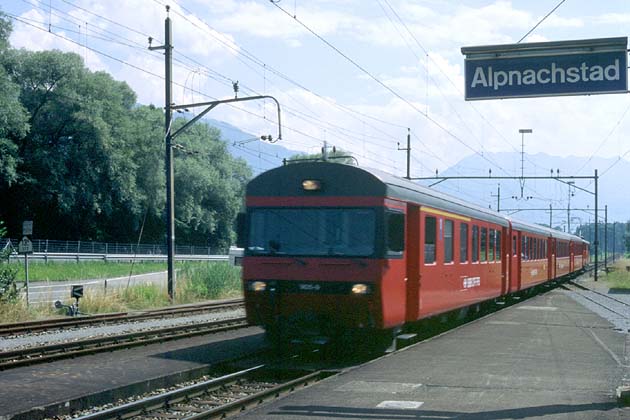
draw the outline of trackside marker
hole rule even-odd
[[[421,407],[425,402],[411,401],[383,401],[376,406],[376,408],[391,409],[417,409]]]

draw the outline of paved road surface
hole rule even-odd
[[[71,285],[84,285],[84,293],[88,293],[97,291],[102,293],[106,288],[109,290],[127,286],[127,284],[133,285],[144,284],[153,284],[166,286],[167,276],[166,271],[154,273],[143,274],[106,279],[96,279],[56,282],[30,282],[29,291],[29,303],[53,303],[57,300],[67,303],[71,302]]]

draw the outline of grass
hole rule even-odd
[[[40,261],[29,263],[29,281],[56,281],[79,280],[122,277],[123,276],[128,276],[132,268],[132,263],[126,263],[102,262],[97,261],[83,262],[51,262],[45,263]],[[133,274],[141,274],[155,272],[166,271],[167,267],[165,262],[142,262],[133,264]],[[17,279],[22,280],[25,278],[23,262],[13,262],[9,265],[18,269]],[[177,262],[176,268],[180,268],[189,262]]]
[[[630,271],[627,270],[626,267],[630,266],[630,259],[625,259],[617,260],[613,265],[615,268],[615,270],[605,275],[605,280],[611,288],[622,289],[630,289]]]
[[[174,304],[190,303],[208,300],[238,297],[242,295],[241,291],[240,268],[221,262],[185,262],[177,265],[177,278]],[[80,311],[89,314],[115,312],[121,312],[170,306],[166,288],[152,284],[144,284],[125,288],[109,289],[106,295],[101,291],[96,292],[89,289],[80,301]],[[32,305],[27,309],[25,302],[20,300],[12,303],[0,303],[0,323],[16,322],[28,320],[40,319],[63,315],[63,311],[56,311],[50,304],[42,305]]]

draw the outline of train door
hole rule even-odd
[[[547,239],[547,249],[546,247],[547,253],[546,257],[547,261],[547,277],[548,279],[552,279],[554,278],[554,274],[553,267],[554,269],[553,256],[552,258],[553,252],[553,238],[549,237]]]
[[[501,234],[501,248],[495,252],[500,252],[501,274],[502,284],[501,293],[502,295],[507,293],[509,289],[510,273],[510,265],[511,253],[510,248],[511,244],[510,235],[511,229],[508,227],[503,227]]]
[[[512,229],[511,239],[511,243],[510,268],[510,281],[509,292],[514,292],[520,289],[520,265],[521,245],[520,232]]]
[[[550,239],[550,259],[551,273],[550,278],[552,279],[556,278],[556,258],[557,246],[557,242],[555,238]]]
[[[419,206],[412,204],[407,204],[407,211],[406,248],[406,319],[408,322],[417,320],[419,316],[420,300],[420,284],[421,280],[420,265],[420,210]]]
[[[575,243],[572,241],[570,241],[569,244],[569,272],[573,272],[574,270],[575,261],[574,260],[574,249]]]

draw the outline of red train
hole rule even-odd
[[[525,291],[545,282],[583,269],[588,260],[588,243],[581,238],[536,225],[515,221],[503,215],[383,172],[330,162],[311,162],[286,165],[261,174],[247,185],[246,212],[239,226],[241,242],[245,249],[243,261],[243,283],[248,322],[263,326],[271,337],[318,341],[349,333],[397,332],[419,320],[460,309],[465,310],[500,297]]]

